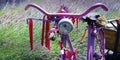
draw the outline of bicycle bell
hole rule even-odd
[[[71,20],[72,19],[66,18],[64,18],[60,20],[58,24],[58,28],[60,33],[62,34],[66,34],[71,32],[73,29],[73,24]]]

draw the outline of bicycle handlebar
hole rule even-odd
[[[81,14],[81,16],[85,16],[86,15],[93,10],[99,7],[101,7],[103,10],[108,11],[108,8],[102,3],[97,3],[95,4],[90,7],[84,12]]]
[[[46,15],[48,15],[48,12],[43,9],[39,6],[33,3],[29,4],[25,7],[25,10],[29,10],[27,9],[31,7],[35,8],[41,12]]]
[[[101,7],[103,10],[108,11],[108,9],[105,5],[101,3],[97,3],[93,5],[81,14],[67,13],[49,13],[43,9],[39,6],[33,3],[29,4],[25,7],[25,10],[27,10],[31,7],[35,8],[41,12],[46,15],[53,16],[57,15],[62,16],[71,16],[78,17],[87,15],[88,13],[95,9],[99,7]]]

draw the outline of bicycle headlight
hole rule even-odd
[[[73,24],[71,20],[67,18],[64,18],[60,20],[58,24],[59,32],[62,34],[66,34],[72,31],[73,29]]]

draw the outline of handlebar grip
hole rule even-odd
[[[90,12],[96,8],[101,7],[103,10],[108,11],[108,9],[105,4],[101,3],[97,3],[93,5],[81,14],[81,16],[85,16],[86,15]]]
[[[28,4],[25,8],[25,10],[27,10],[31,7],[35,8],[41,12],[46,15],[48,15],[48,12],[43,9],[39,6],[33,3]]]
[[[102,8],[103,10],[108,11],[108,9],[106,5],[102,3],[97,3],[93,5],[96,6],[97,8],[97,6]]]

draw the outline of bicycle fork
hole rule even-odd
[[[75,50],[72,45],[69,35],[67,33],[66,35],[62,34],[62,41],[61,39],[62,47],[60,52],[61,56],[60,54],[60,60],[68,60],[66,59],[71,60],[76,60],[76,55],[77,51],[76,53]],[[67,42],[70,49],[70,51],[66,49],[66,42]],[[63,38],[63,36],[64,36],[64,37]]]

